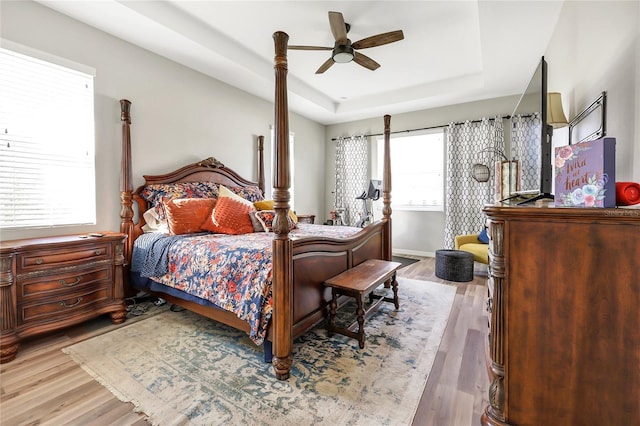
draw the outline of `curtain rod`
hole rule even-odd
[[[444,125],[439,125],[427,127],[413,129],[394,131],[390,132],[390,134],[405,133],[413,132],[418,131],[435,129],[440,128],[444,128],[449,126],[449,124]],[[362,135],[364,137],[382,136],[385,133],[378,133],[374,134],[370,134]],[[460,125],[466,123],[467,121],[463,122],[458,122],[452,123],[455,125]],[[500,117],[503,119],[509,119],[512,117],[509,115]],[[471,120],[470,123],[478,123],[483,120]],[[330,140],[335,141],[340,138],[333,138]],[[489,118],[489,121],[494,120],[494,118]],[[349,136],[345,138],[350,138]]]

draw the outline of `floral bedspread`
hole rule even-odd
[[[168,273],[162,276],[152,277],[153,280],[211,302],[223,309],[233,312],[241,319],[248,322],[250,326],[250,337],[258,346],[263,343],[272,311],[272,247],[273,233],[253,233],[241,235],[209,234],[192,235],[177,239],[171,243],[168,249]],[[291,237],[318,236],[344,238],[354,234],[362,229],[351,227],[337,227],[299,223],[297,228],[291,231]]]

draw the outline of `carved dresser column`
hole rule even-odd
[[[489,252],[490,265],[488,282],[489,296],[488,306],[490,311],[489,347],[490,365],[490,372],[489,405],[484,412],[481,420],[483,425],[504,425],[505,418],[504,365],[505,318],[504,301],[505,262],[504,243],[504,228],[505,224],[504,220],[491,219],[489,223],[489,230],[488,234],[490,239]]]

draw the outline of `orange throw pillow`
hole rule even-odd
[[[210,198],[182,198],[180,199],[164,199],[163,202],[167,218],[170,234],[175,235],[187,234],[201,232],[201,226],[206,219],[210,217],[217,200]]]
[[[235,194],[220,184],[218,200],[213,211],[201,226],[201,229],[216,233],[231,234],[235,235],[255,232],[250,217],[250,213],[255,210],[253,203]]]

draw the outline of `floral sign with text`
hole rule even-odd
[[[615,207],[615,138],[602,138],[596,140],[555,148],[555,205],[566,207]]]

